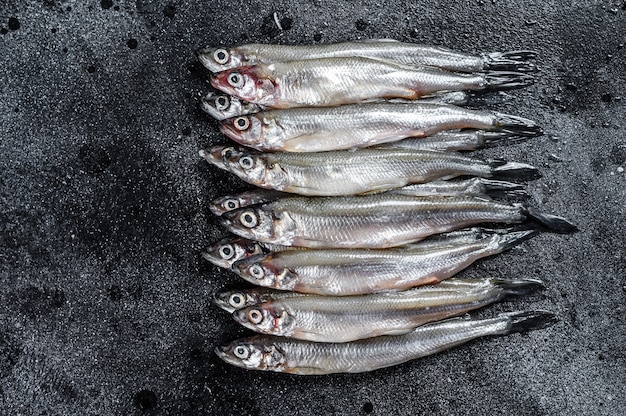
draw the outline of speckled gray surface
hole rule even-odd
[[[626,111],[626,4],[622,1],[359,1],[336,4],[330,1],[272,2],[105,0],[71,1],[45,0],[32,1],[4,0],[0,10],[0,415],[221,415],[414,414],[626,415],[625,257]],[[536,86],[513,93],[514,99],[497,108],[540,121],[548,134],[530,142],[483,152],[539,166],[545,177],[528,185],[536,205],[574,220],[583,231],[570,236],[544,234],[524,244],[524,253],[510,253],[479,262],[463,275],[542,278],[548,284],[544,293],[490,307],[477,315],[516,309],[547,309],[558,313],[562,320],[550,329],[476,341],[442,354],[373,373],[308,378],[249,372],[225,365],[211,352],[216,345],[246,333],[208,302],[212,292],[225,285],[239,284],[235,277],[203,262],[198,250],[224,234],[206,208],[209,200],[227,191],[246,189],[246,185],[199,160],[198,148],[223,141],[214,123],[197,108],[197,97],[208,90],[207,73],[195,59],[194,50],[205,45],[250,42],[309,43],[384,37],[441,45],[472,52],[526,48],[539,51],[541,71]],[[274,22],[274,12],[283,25],[280,31]]]

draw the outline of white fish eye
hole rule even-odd
[[[255,309],[253,309],[248,312],[247,316],[249,321],[254,324],[258,324],[262,322],[263,320],[263,315],[260,310]]]
[[[240,346],[235,347],[233,351],[234,354],[237,358],[242,359],[246,359],[250,356],[249,350],[246,346],[242,345],[238,345]]]
[[[243,306],[244,304],[244,299],[242,295],[237,293],[233,293],[229,298],[229,303],[232,307],[239,308]]]
[[[253,167],[254,165],[254,161],[252,157],[250,156],[245,156],[241,158],[240,157],[239,163],[241,167],[245,169],[249,169]]]
[[[231,245],[224,245],[219,248],[219,253],[222,258],[226,260],[232,258],[235,253],[235,251]]]
[[[235,119],[233,123],[234,127],[238,130],[243,131],[249,128],[250,124],[250,120],[246,117],[240,117],[236,119]]]
[[[227,159],[231,157],[234,151],[234,148],[230,147],[229,147],[222,150],[222,157]]]
[[[215,101],[215,105],[217,110],[223,111],[228,109],[230,105],[228,97],[224,96],[219,96]]]
[[[239,202],[233,199],[229,199],[225,201],[224,200],[223,206],[225,209],[232,210],[239,208]]]
[[[247,212],[243,212],[240,216],[240,221],[242,225],[248,228],[252,228],[258,225],[258,219],[256,215],[253,211],[245,211]]]
[[[229,60],[229,53],[224,49],[216,49],[213,55],[216,62],[220,64],[226,64]]]
[[[228,83],[234,88],[239,88],[243,87],[244,81],[243,82],[243,77],[237,72],[233,72],[228,75]]]
[[[257,279],[259,279],[263,278],[265,274],[263,269],[260,265],[254,264],[249,268],[249,272],[251,276]]]

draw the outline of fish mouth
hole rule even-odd
[[[214,350],[215,354],[221,359],[227,363],[233,365],[241,367],[242,365],[241,361],[236,360],[227,352],[228,350],[228,346],[217,346]]]
[[[221,132],[231,139],[242,144],[246,144],[244,138],[239,131],[238,131],[233,127],[226,121],[224,121],[220,123],[219,128]]]
[[[229,86],[227,82],[225,82],[225,78],[227,74],[222,72],[218,72],[220,73],[210,75],[210,82],[213,87],[217,89],[230,95],[236,95],[234,89]]]
[[[199,151],[200,156],[204,158],[208,162],[224,170],[229,170],[226,165],[223,158],[222,153],[227,146],[216,146],[209,149],[203,149]]]

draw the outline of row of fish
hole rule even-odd
[[[211,85],[228,95],[210,94],[202,99],[202,108],[220,121],[221,132],[244,147],[220,145],[199,152],[208,162],[262,188],[215,199],[210,208],[236,237],[216,242],[202,254],[208,261],[231,270],[256,287],[251,289],[217,292],[214,303],[231,313],[238,323],[264,335],[238,340],[215,350],[224,361],[243,368],[305,374],[370,371],[431,354],[478,337],[542,328],[555,321],[554,314],[542,311],[513,312],[486,319],[453,318],[507,297],[527,294],[542,287],[542,281],[527,279],[461,279],[451,277],[480,258],[501,253],[538,234],[539,230],[566,233],[577,230],[569,221],[518,202],[502,202],[491,198],[524,199],[528,196],[520,182],[540,177],[538,170],[527,164],[467,157],[454,152],[526,140],[543,133],[531,119],[466,107],[509,98],[502,92],[479,94],[470,91],[494,91],[531,85],[534,53],[522,51],[474,56],[445,49],[386,40],[375,40],[314,46],[248,45],[231,48],[212,48],[199,51],[200,61],[212,72]],[[509,229],[465,228],[483,223],[524,224]]]

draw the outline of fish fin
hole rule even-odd
[[[529,196],[525,189],[523,185],[515,183],[504,181],[483,178],[479,178],[480,182],[484,188],[486,194],[496,198],[501,197],[527,197]]]
[[[542,129],[532,120],[521,117],[495,112],[496,120],[496,125],[499,130],[522,136],[536,137],[542,135],[543,133]]]
[[[535,59],[537,55],[535,51],[522,50],[516,51],[490,53],[483,56],[484,62],[483,70],[500,71],[531,72],[535,72],[538,70],[536,65],[528,60]]]
[[[523,213],[536,222],[540,227],[552,232],[565,234],[579,231],[578,227],[562,217],[547,213],[531,207],[523,207]]]
[[[516,246],[529,239],[534,237],[540,233],[540,231],[535,229],[536,230],[532,230],[516,231],[512,232],[503,234],[495,234],[496,241],[499,252],[502,252],[510,249]]]
[[[559,321],[556,315],[550,312],[544,311],[522,311],[520,312],[515,312],[503,314],[505,316],[509,318],[509,325],[507,333],[526,332],[531,330],[542,329],[547,327]]]
[[[501,159],[495,159],[488,162],[492,168],[492,177],[499,179],[511,179],[525,181],[539,179],[541,175],[538,169],[530,165],[516,162],[507,162]]]
[[[478,148],[486,148],[495,146],[500,145],[507,145],[526,141],[535,136],[520,134],[507,129],[500,131],[479,131],[478,133],[479,141]]]
[[[536,279],[500,279],[494,278],[491,282],[503,290],[501,297],[526,295],[544,289],[545,287],[544,283],[540,280]]]
[[[484,76],[486,83],[485,89],[492,90],[498,90],[522,88],[534,84],[535,78],[531,75],[515,72],[491,72],[484,74]]]

